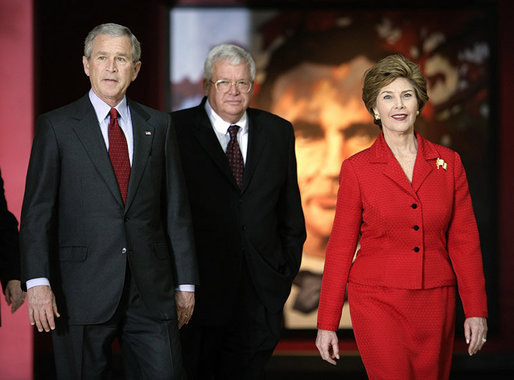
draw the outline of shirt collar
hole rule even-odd
[[[89,92],[89,98],[93,106],[98,119],[99,123],[103,122],[109,114],[111,106],[107,104],[96,95],[92,89]],[[127,101],[126,97],[123,97],[122,101],[117,105],[113,108],[116,108],[120,116],[121,120],[128,121],[129,117],[129,113],[128,108]]]
[[[228,134],[228,128],[232,125],[236,125],[240,127],[243,134],[247,133],[248,127],[248,122],[247,113],[245,112],[239,120],[235,123],[229,123],[222,119],[214,110],[207,99],[205,103],[205,109],[213,127],[218,133],[223,134]]]

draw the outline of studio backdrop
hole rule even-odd
[[[291,8],[175,7],[170,10],[170,108],[176,110],[198,105],[202,97],[203,63],[210,48],[221,43],[233,43],[248,49],[256,59],[257,69],[252,106],[268,110],[292,122],[295,130],[298,177],[307,229],[307,236],[301,268],[284,311],[285,327],[292,331],[315,329],[325,250],[334,218],[340,166],[344,159],[371,145],[380,132],[361,100],[363,73],[385,55],[400,53],[419,64],[428,81],[430,101],[416,121],[416,130],[431,141],[447,146],[459,152],[466,168],[481,235],[491,311],[490,322],[494,328],[497,319],[495,271],[496,255],[496,164],[495,151],[498,122],[495,118],[494,75],[490,69],[495,52],[490,34],[495,30],[493,13],[486,9],[413,9],[405,10],[348,8],[343,5],[339,8],[312,8],[299,10]],[[340,328],[352,328],[346,303]]]

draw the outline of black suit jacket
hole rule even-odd
[[[3,180],[0,172],[0,280],[4,293],[8,281],[13,280],[19,280],[20,276],[20,264],[18,240],[18,223],[13,214],[8,211],[3,184]]]
[[[38,118],[28,171],[21,223],[22,281],[40,277],[49,278],[58,303],[59,311],[66,316],[71,324],[92,324],[105,322],[112,316],[119,302],[124,285],[127,266],[145,304],[155,318],[168,319],[176,317],[174,293],[176,284],[194,284],[198,281],[189,207],[176,142],[175,132],[168,115],[128,100],[134,134],[134,153],[126,204],[124,206],[94,109],[87,95],[69,105],[42,115]]]
[[[236,292],[243,274],[248,272],[262,302],[273,312],[280,312],[290,291],[291,283],[299,268],[303,244],[306,236],[304,220],[297,180],[293,127],[290,123],[272,114],[254,109],[247,109],[249,128],[248,147],[242,189],[239,189],[231,172],[226,156],[219,143],[204,108],[205,100],[197,107],[172,113],[172,119],[177,129],[177,134],[192,211],[200,274],[200,287],[197,291],[197,300],[195,316],[202,323],[221,323],[230,315]]]

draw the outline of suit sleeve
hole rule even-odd
[[[198,285],[197,265],[191,214],[190,207],[180,160],[175,129],[171,122],[170,116],[166,115],[168,124],[165,149],[166,153],[166,181],[167,201],[168,235],[170,238],[175,264],[177,280],[178,285],[189,284]]]
[[[482,256],[476,219],[474,214],[465,171],[459,156],[455,152],[454,173],[455,179],[454,204],[452,217],[448,232],[448,251],[457,279],[459,294],[463,304],[464,312],[466,317],[487,317],[487,303],[483,270]]]
[[[8,211],[3,184],[3,180],[0,173],[0,279],[4,292],[8,281],[20,278],[20,264],[18,238],[18,223],[14,215]]]
[[[344,160],[342,166],[340,176],[340,186],[338,191],[335,217],[329,241],[327,246],[320,298],[317,325],[318,329],[334,331],[338,329],[345,297],[346,285],[348,281],[349,273],[358,240],[362,215],[362,203],[359,182],[350,160]]]
[[[56,204],[59,191],[60,163],[59,150],[57,140],[50,122],[45,116],[41,116],[38,120],[28,168],[25,191],[22,209],[20,228],[21,262],[21,273],[22,287],[24,288],[27,280],[42,277],[50,278],[49,260],[51,249],[55,247],[56,231],[56,218],[57,208]]]
[[[293,277],[298,273],[300,266],[303,247],[306,237],[305,224],[297,178],[297,166],[295,152],[295,140],[292,126],[289,123],[289,128],[290,134],[288,150],[288,168],[287,177],[283,188],[281,192],[281,200],[279,201],[280,229],[280,233],[283,247],[287,253]]]

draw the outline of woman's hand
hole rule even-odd
[[[480,351],[487,340],[487,322],[486,318],[482,317],[470,317],[465,320],[464,325],[464,332],[467,344],[469,345],[468,350],[470,357]]]
[[[331,364],[336,365],[335,359],[339,359],[339,354],[338,339],[335,331],[323,330],[318,330],[317,335],[316,342],[316,346],[318,349],[323,360],[327,361]]]

